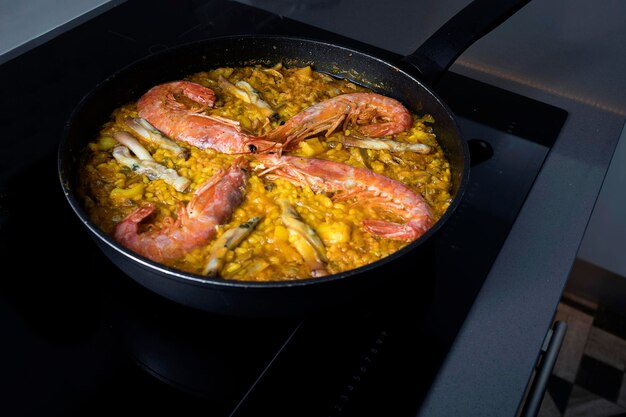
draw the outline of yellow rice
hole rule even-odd
[[[384,239],[366,232],[361,225],[363,219],[380,218],[397,221],[401,220],[359,204],[359,198],[346,202],[336,202],[328,195],[314,193],[309,187],[301,187],[282,180],[272,181],[259,177],[251,170],[243,204],[236,209],[229,223],[219,226],[217,236],[255,216],[264,216],[255,230],[236,248],[228,252],[220,275],[227,279],[264,281],[309,278],[311,272],[289,239],[289,233],[280,220],[280,208],[276,202],[277,198],[286,198],[294,206],[305,221],[317,231],[326,247],[329,273],[346,271],[381,259],[406,246],[409,242]],[[120,165],[110,154],[117,143],[113,138],[113,132],[128,129],[123,122],[126,117],[137,117],[136,103],[129,103],[114,111],[110,122],[103,126],[98,136],[88,145],[81,169],[81,187],[84,203],[92,220],[107,233],[112,234],[116,224],[137,208],[151,201],[158,207],[156,215],[150,218],[151,225],[157,225],[166,217],[175,216],[178,205],[190,201],[194,191],[220,169],[229,167],[236,156],[196,148],[183,143],[178,144],[190,149],[192,155],[186,160],[176,157],[168,151],[143,143],[157,161],[191,180],[192,184],[188,192],[179,192],[161,180],[151,180]],[[309,67],[289,69],[279,65],[270,69],[261,67],[221,68],[191,75],[186,79],[213,89],[217,96],[215,107],[205,112],[239,121],[244,128],[256,134],[263,134],[278,126],[278,120],[266,118],[257,108],[222,91],[217,81],[220,74],[233,83],[243,79],[252,85],[277,112],[280,120],[287,120],[302,110],[316,103],[343,93],[369,91],[363,87],[316,72]],[[322,158],[372,170],[404,183],[424,197],[438,219],[449,207],[451,180],[449,165],[430,127],[434,121],[427,115],[415,115],[411,130],[396,135],[395,140],[413,143],[424,143],[434,148],[432,153],[425,155],[409,152],[392,153],[384,150],[368,150],[346,147],[334,140],[335,133],[327,138],[323,135],[305,140],[293,154],[308,157]],[[199,274],[204,267],[211,247],[209,243],[166,265]],[[254,156],[250,155],[251,166],[255,165]]]

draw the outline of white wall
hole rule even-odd
[[[578,256],[581,259],[601,267],[622,277],[626,277],[626,130],[623,130],[621,137],[594,210],[584,237]]]

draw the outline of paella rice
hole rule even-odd
[[[139,119],[137,103],[133,102],[114,110],[110,119],[86,148],[80,170],[80,194],[90,218],[106,233],[113,235],[118,224],[140,207],[150,204],[156,207],[147,220],[139,225],[139,232],[155,230],[180,215],[180,204],[188,204],[202,185],[240,159],[245,159],[247,179],[244,198],[225,222],[215,227],[216,232],[209,241],[174,259],[162,260],[165,265],[200,275],[205,271],[213,243],[226,233],[256,217],[260,218],[252,230],[235,245],[223,251],[218,275],[226,279],[260,281],[303,279],[315,275],[306,260],[299,237],[284,219],[286,205],[295,209],[297,217],[322,240],[326,273],[331,274],[353,269],[381,259],[408,245],[411,241],[382,237],[363,228],[363,222],[371,218],[400,223],[407,220],[381,206],[363,204],[368,197],[355,192],[347,198],[336,198],[337,192],[326,192],[278,176],[264,175],[264,163],[254,152],[243,154],[229,154],[210,149],[204,149],[177,141],[188,152],[182,153],[141,139],[127,121]],[[215,91],[215,104],[198,110],[198,104],[185,97],[176,97],[180,102],[204,115],[239,122],[238,128],[257,137],[264,137],[307,108],[341,95],[370,92],[367,88],[314,71],[311,67],[291,68],[278,65],[271,68],[256,66],[236,68],[220,68],[191,75],[184,79]],[[434,222],[443,215],[450,203],[451,177],[449,164],[433,132],[434,119],[427,114],[411,114],[412,123],[407,130],[377,140],[391,140],[405,144],[425,144],[431,150],[427,153],[348,146],[345,137],[356,136],[357,127],[346,123],[331,134],[317,133],[305,138],[281,153],[290,156],[326,160],[377,173],[401,183],[423,198],[430,208]],[[189,180],[188,189],[179,191],[165,181],[133,169],[132,163],[123,165],[112,154],[120,144],[115,138],[116,132],[127,132],[138,138],[155,162]]]

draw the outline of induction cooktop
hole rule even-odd
[[[91,241],[65,201],[56,174],[56,152],[63,125],[82,96],[111,73],[141,57],[183,43],[221,35],[251,33],[299,35],[343,43],[393,61],[397,55],[241,4],[223,1],[152,2],[148,8],[138,2],[127,2],[0,66],[0,78],[8,81],[0,114],[4,134],[0,142],[3,161],[0,171],[0,254],[17,274],[5,274],[0,283],[0,306],[4,335],[1,378],[6,415],[109,415],[123,411],[145,415],[194,415],[200,413],[216,416],[293,415],[414,415],[449,349],[568,114],[564,110],[450,72],[434,88],[459,117],[460,128],[471,149],[472,167],[465,198],[433,246],[431,261],[406,274],[407,288],[384,291],[360,302],[303,317],[249,319],[217,316],[182,307],[141,287],[110,263]],[[406,291],[417,283],[420,291]]]

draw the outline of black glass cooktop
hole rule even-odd
[[[454,74],[448,74],[435,88],[455,112],[472,151],[471,177],[464,200],[435,243],[431,262],[406,273],[407,287],[379,293],[359,303],[302,318],[250,319],[220,317],[182,307],[145,290],[113,266],[96,247],[65,201],[56,174],[56,150],[65,121],[81,97],[109,74],[143,56],[178,44],[214,36],[245,33],[291,34],[330,40],[368,50],[393,61],[398,56],[237,3],[222,1],[158,1],[147,8],[139,2],[125,3],[0,67],[4,93],[0,111],[2,164],[0,168],[0,251],[5,268],[0,281],[0,320],[3,333],[0,364],[3,399],[0,409],[2,415],[111,415],[123,412],[156,415],[254,416],[259,415],[414,415],[466,315],[567,115],[563,110]]]

